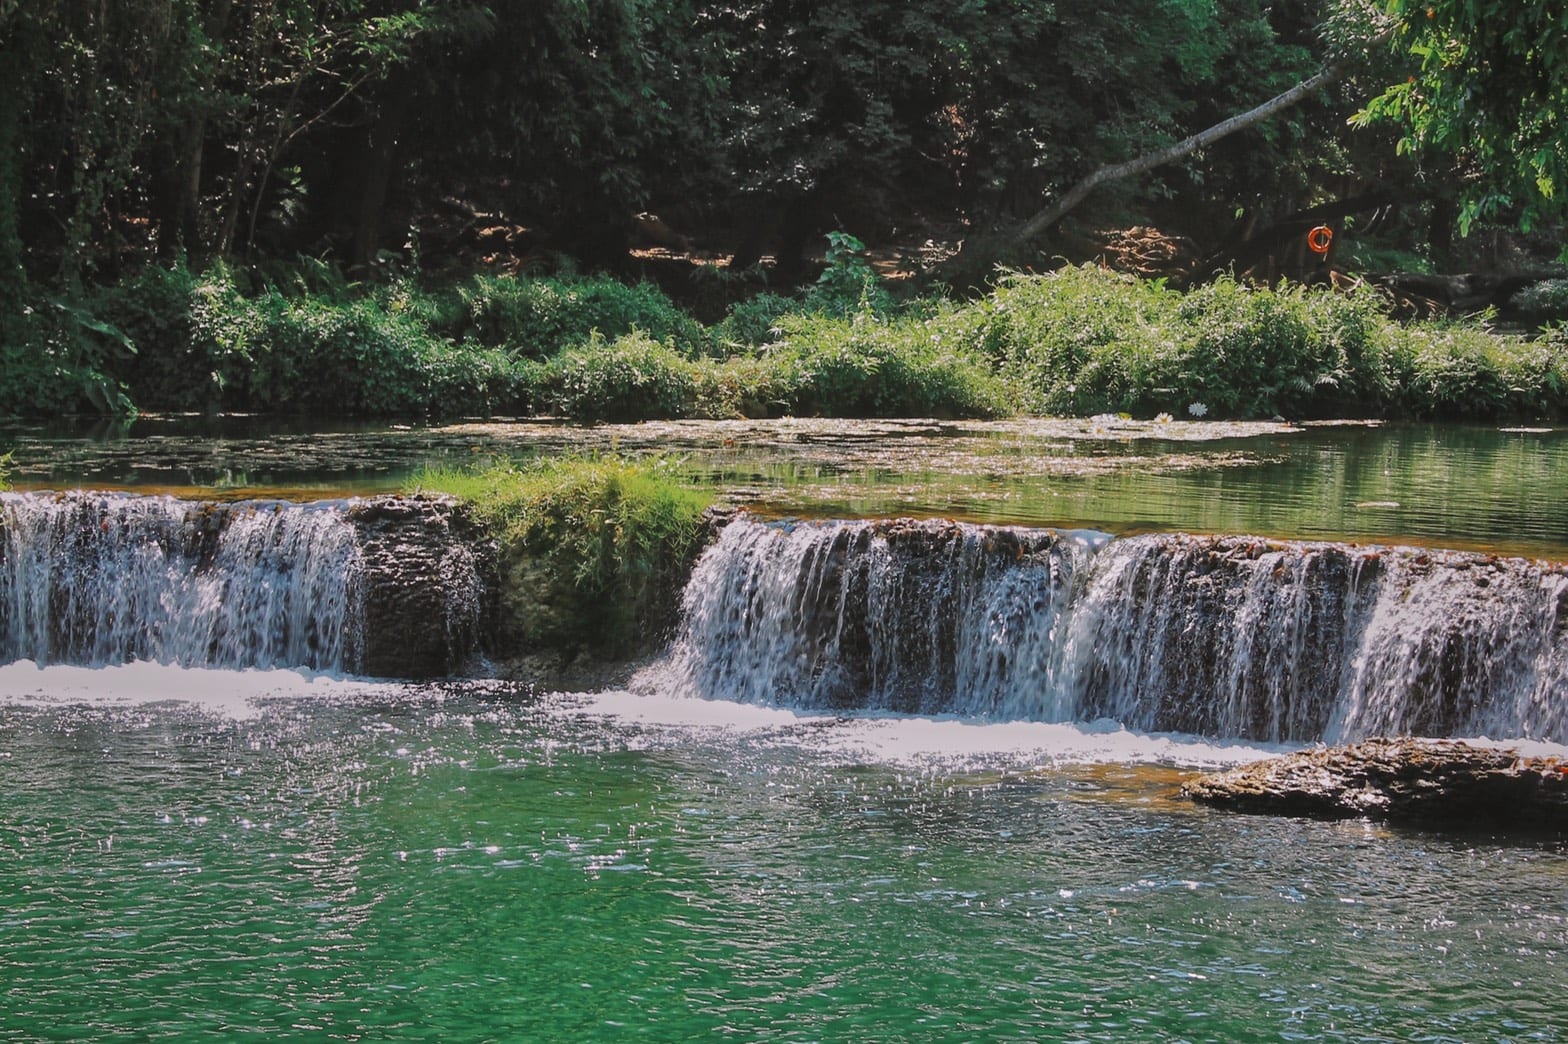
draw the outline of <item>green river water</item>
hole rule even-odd
[[[585,1040],[1558,1040],[1568,1025],[1568,861],[1556,846],[1201,811],[1171,799],[1178,773],[1129,763],[1233,760],[1251,752],[1064,726],[818,719],[719,704],[696,713],[627,695],[525,697],[486,685],[428,688],[301,681],[291,675],[166,678],[151,667],[91,672],[58,668],[3,678],[14,704],[0,714],[0,750],[8,798],[0,838],[0,984],[6,1039]]]
[[[282,1040],[1297,1041],[1554,1041],[1568,1038],[1568,854],[1561,841],[1234,815],[1193,808],[1175,793],[1188,773],[1275,752],[1223,741],[1130,733],[1108,722],[1055,725],[871,715],[842,717],[629,692],[546,694],[486,680],[424,685],[136,664],[97,669],[0,665],[0,1041]],[[1568,432],[1425,428],[1130,427],[1111,421],[1004,425],[780,423],[581,429],[483,424],[326,432],[145,422],[132,433],[5,432],[19,487],[106,486],[323,495],[391,488],[422,466],[584,447],[673,453],[742,500],[781,513],[955,515],[978,520],[1421,542],[1568,558]]]

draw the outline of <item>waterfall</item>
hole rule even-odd
[[[280,667],[412,677],[447,675],[473,656],[483,627],[485,561],[473,534],[450,501],[387,497],[365,501],[205,503],[123,494],[0,494],[0,662],[19,660],[99,666],[138,660],[233,669]]]
[[[684,624],[665,671],[671,682],[703,696],[762,702],[788,702],[826,708],[869,707],[899,711],[943,711],[1007,717],[1055,716],[1053,676],[1062,623],[1078,571],[1091,556],[1089,538],[1052,532],[933,523],[764,525],[741,520],[729,525],[697,565],[684,599]]]
[[[1111,719],[1129,727],[1271,742],[1342,741],[1393,734],[1568,740],[1568,567],[1471,553],[1169,534],[1113,539],[1101,534],[911,520],[767,524],[742,517],[728,524],[696,564],[684,594],[682,623],[668,654],[636,683],[696,696],[828,710],[863,709],[1061,722]],[[137,660],[227,668],[294,667],[410,678],[448,674],[472,660],[486,631],[494,548],[452,502],[393,497],[351,502],[200,504],[161,496],[0,494],[0,660],[105,665]]]
[[[266,503],[232,505],[196,504],[171,498],[100,494],[49,496],[8,494],[0,499],[0,659],[102,665],[138,660],[229,668],[286,666],[342,671],[358,622],[356,581],[361,568],[355,531],[339,505]]]
[[[683,626],[666,660],[638,681],[700,696],[828,709],[859,708],[1058,721],[1113,719],[1130,727],[1267,741],[1349,741],[1379,734],[1488,735],[1568,741],[1568,576],[1560,566],[1467,553],[1176,535],[1125,538],[910,521],[771,525],[743,518],[730,524],[698,563],[685,594]]]

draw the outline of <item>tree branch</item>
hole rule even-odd
[[[1177,160],[1298,103],[1316,91],[1342,77],[1348,69],[1350,62],[1342,60],[1327,65],[1314,75],[1248,111],[1238,114],[1173,144],[1121,163],[1101,167],[1075,184],[1054,203],[1033,216],[1020,228],[1015,237],[1018,242],[1028,242],[1055,224],[1076,207],[1095,189],[1105,183],[1137,175],[1159,166]]]

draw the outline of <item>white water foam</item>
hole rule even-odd
[[[566,720],[599,722],[630,748],[659,749],[687,744],[741,743],[754,750],[797,751],[839,765],[883,765],[911,771],[950,773],[1052,769],[1076,766],[1146,764],[1205,770],[1228,768],[1299,749],[1300,744],[1263,744],[1209,739],[1189,734],[1138,731],[1109,720],[1081,723],[1006,722],[946,715],[928,716],[869,711],[840,715],[722,700],[698,700],[676,694],[609,690],[593,693],[554,693],[540,701],[521,704],[507,700],[505,684],[485,681],[450,682],[437,687],[280,669],[235,671],[140,662],[106,667],[47,666],[22,661],[0,666],[0,707],[49,711],[81,706],[114,711],[176,705],[219,719],[250,722],[292,704],[340,707],[364,703],[422,706],[443,713],[470,700],[495,713],[532,721],[542,736]],[[1477,738],[1466,741],[1536,756],[1568,757],[1568,744]]]
[[[995,767],[1058,767],[1067,765],[1145,763],[1205,769],[1235,766],[1286,752],[1291,746],[1220,741],[1184,734],[1138,732],[1108,720],[1085,723],[1002,721],[947,715],[924,716],[871,711],[840,715],[714,699],[695,700],[687,696],[614,690],[564,697],[574,712],[645,728],[697,735],[726,733],[765,747],[800,748],[845,764],[883,764],[915,769],[953,771]]]
[[[398,688],[395,684],[353,679],[301,670],[275,669],[228,670],[168,665],[145,661],[102,667],[55,665],[43,667],[28,659],[0,665],[0,707],[47,709],[73,705],[114,709],[162,703],[180,703],[212,716],[245,721],[259,717],[267,702],[282,699],[308,699],[344,702]]]

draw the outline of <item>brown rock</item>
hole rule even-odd
[[[1412,821],[1458,827],[1519,826],[1568,831],[1568,764],[1553,758],[1529,758],[1514,750],[1477,747],[1456,740],[1374,739],[1353,745],[1309,750],[1202,777],[1183,786],[1183,794],[1196,802],[1239,811],[1338,818],[1366,817],[1392,821]]]
[[[354,504],[348,514],[358,533],[362,553],[361,582],[364,616],[351,660],[353,670],[378,677],[430,678],[453,674],[478,652],[491,615],[487,591],[494,589],[494,547],[461,506],[447,498],[379,497]]]

